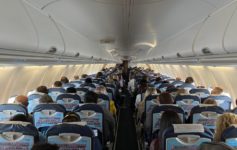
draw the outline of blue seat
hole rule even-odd
[[[221,107],[225,110],[230,110],[231,109],[231,105],[232,101],[230,97],[224,95],[214,96],[210,95],[212,96],[207,97],[207,100],[209,98],[214,99],[217,103],[217,105]]]
[[[171,84],[175,86],[175,87],[179,87],[185,83],[183,81],[179,81],[177,80],[171,83]]]
[[[196,87],[193,85],[189,83],[183,83],[183,84],[179,86],[179,88],[184,89],[189,92],[191,89],[195,89]]]
[[[172,85],[169,83],[162,83],[158,88],[161,92],[165,92],[168,87]]]
[[[72,87],[76,88],[75,87],[75,85],[71,83],[65,83],[64,85],[63,83],[63,88],[66,89]]]
[[[106,90],[108,94],[110,100],[115,100],[113,90],[109,88],[106,88]]]
[[[80,87],[81,88],[86,88],[91,91],[93,91],[96,87],[93,83],[89,84],[83,83],[85,84],[81,84]]]
[[[39,99],[44,95],[40,94],[32,94],[28,96],[28,104],[29,102],[27,109],[28,109],[28,113],[32,113],[34,108],[35,108],[35,105],[36,107],[39,103]]]
[[[101,141],[101,143],[102,143],[106,142],[104,140],[103,130],[104,132],[104,112],[102,108],[102,107],[97,104],[83,104],[85,105],[75,107],[73,111],[77,113],[80,116],[81,120],[87,122],[87,125],[93,129],[93,130],[98,136]]]
[[[57,104],[40,104],[36,106],[33,111],[33,121],[35,126],[38,130],[43,132],[49,127],[62,122],[63,119],[66,112],[66,110],[63,105]]]
[[[104,108],[105,109],[110,110],[110,99],[108,95],[102,94],[98,94],[98,100],[97,104]]]
[[[76,124],[61,124],[50,127],[46,132],[47,142],[53,144],[57,144],[60,148],[61,149],[73,150],[78,149],[90,150],[94,150],[97,148],[95,144],[95,137],[93,132],[88,126],[84,126]]]
[[[190,123],[198,124],[202,124],[207,128],[208,128],[213,131],[214,131],[216,126],[215,127],[216,121],[218,116],[224,113],[224,110],[220,107],[216,106],[204,105],[201,105],[193,107],[191,111],[190,118],[189,120],[191,121]]]
[[[175,98],[175,103],[183,109],[184,109],[185,113],[186,113],[186,117],[188,117],[190,112],[193,107],[199,105],[201,101],[199,97],[195,95],[177,95]]]
[[[222,133],[221,137],[221,141],[225,142],[228,146],[230,146],[234,148],[237,148],[237,129],[236,125],[233,125],[225,129]]]
[[[188,92],[191,94],[194,94],[198,96],[199,96],[200,99],[206,98],[206,97],[210,96],[210,93],[208,89],[200,88],[194,88],[196,89],[192,89]]]
[[[159,131],[160,127],[160,120],[163,112],[166,111],[173,111],[177,113],[182,121],[183,122],[185,122],[185,114],[184,110],[176,105],[158,105],[160,106],[155,106],[152,110],[151,116],[152,114],[151,121],[151,125],[152,123],[150,134],[151,135],[155,132]]]
[[[204,127],[200,124],[174,124],[173,127],[168,128],[164,131],[163,132],[161,137],[159,138],[163,141],[161,143],[162,150],[183,150],[187,149],[192,150],[197,150],[200,145],[204,142],[211,142],[213,138],[213,136],[212,132],[208,129]]]
[[[28,115],[27,110],[27,108],[22,105],[18,104],[1,104],[0,107],[0,121],[6,121],[10,119],[12,117],[17,114],[23,114],[27,116]]]
[[[39,138],[39,135],[37,130],[32,124],[25,122],[11,121],[7,121],[5,122],[0,122],[0,145],[1,145],[0,149],[3,150],[11,150],[15,149],[30,150],[35,142],[38,142]]]
[[[57,97],[56,102],[59,104],[63,105],[66,109],[68,111],[72,111],[74,107],[80,104],[81,103],[81,99],[79,95],[75,94],[71,94],[65,93],[66,94],[62,94]]]
[[[65,93],[66,93],[66,90],[63,88],[49,88],[48,91],[48,95],[52,97],[51,98],[55,101],[56,101],[58,95]]]
[[[81,101],[84,102],[84,98],[85,94],[89,91],[87,88],[77,88],[76,91],[77,89],[77,94],[81,97]]]
[[[74,80],[76,81],[70,81],[70,84],[74,84],[75,89],[76,88],[79,88],[81,84],[85,83],[84,82],[79,80]]]
[[[153,107],[159,104],[156,102],[156,100],[159,95],[157,94],[154,95],[150,95],[146,97],[145,102],[145,114],[151,111],[152,111]]]

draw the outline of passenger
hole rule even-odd
[[[140,82],[140,86],[138,88],[136,92],[136,96],[135,107],[137,107],[140,102],[144,99],[144,95],[148,87],[148,84],[146,80],[141,80]]]
[[[72,94],[76,94],[77,92],[76,88],[72,87],[70,87],[66,89],[66,93]]]
[[[105,138],[106,141],[113,140],[114,136],[114,133],[115,121],[111,113],[107,110],[102,107],[102,108],[104,112],[104,130],[105,128],[104,132]],[[90,91],[86,93],[84,97],[85,99],[84,103],[92,103],[97,104],[98,99],[98,95],[94,92],[92,91]]]
[[[204,104],[208,104],[216,106],[218,106],[217,102],[213,99],[211,98],[207,98],[209,99],[205,99],[203,103]]]
[[[102,72],[98,72],[96,75],[97,80],[98,79],[103,77],[103,73]]]
[[[23,105],[24,107],[25,105],[26,109],[29,103],[28,102],[28,98],[27,97],[23,95],[20,95],[16,97],[14,101],[14,103]]]
[[[74,80],[79,80],[79,76],[78,75],[74,75]]]
[[[56,144],[42,143],[37,143],[35,144],[34,144],[31,150],[59,150],[59,148]]]
[[[41,104],[46,103],[54,103],[53,99],[48,95],[43,95],[39,100],[40,105]]]
[[[188,91],[182,88],[178,88],[177,93],[177,95],[185,95],[189,94]]]
[[[178,88],[183,88],[189,91],[190,89],[197,88],[195,86],[194,79],[191,77],[187,77],[184,84],[183,84]]]
[[[62,76],[60,80],[62,83],[63,84],[69,83],[69,79],[65,76]]]
[[[83,79],[85,79],[89,76],[86,74],[82,74],[81,77]]]
[[[40,93],[48,94],[48,90],[46,86],[40,86],[38,87],[37,87],[36,91]]]
[[[151,142],[150,149],[151,150],[161,150],[161,140],[159,139],[162,135],[165,129],[168,129],[166,128],[172,127],[173,124],[181,124],[182,122],[181,118],[179,116],[176,112],[172,111],[165,111],[164,113],[163,111],[160,121],[160,125],[159,136],[157,137],[160,137],[155,139]]]
[[[62,121],[63,122],[80,122],[81,120],[80,116],[76,113],[74,112],[69,112],[69,114],[68,112]]]
[[[170,96],[172,95],[167,92],[163,92],[165,93],[161,93],[157,98],[157,99],[159,102],[159,104],[174,104],[174,100],[172,96]]]
[[[26,115],[22,114],[17,114],[13,116],[8,120],[11,121],[19,121],[26,122],[30,122],[28,118],[27,119]]]
[[[215,87],[211,92],[211,95],[216,96],[218,96],[222,94],[223,93],[223,89],[219,87]]]
[[[221,136],[224,130],[229,127],[233,124],[237,124],[237,115],[232,113],[225,113],[223,114],[217,118],[216,125],[216,129],[214,137],[214,141],[217,142],[221,142]]]
[[[62,86],[62,82],[60,81],[55,81],[53,85],[54,88],[61,88]]]
[[[128,90],[129,90],[133,93],[135,90],[136,86],[135,82],[136,84],[135,76],[136,75],[132,74],[130,76],[130,81],[128,83]]]
[[[176,80],[177,81],[181,81],[182,79],[180,77],[176,77],[175,81]]]

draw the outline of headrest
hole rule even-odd
[[[173,124],[174,132],[175,133],[192,133],[197,132],[195,133],[199,132],[197,133],[202,133],[206,130],[204,130],[204,126],[201,124]]]
[[[16,121],[3,121],[1,122],[0,123],[1,124],[9,124],[16,125],[20,125],[25,126],[30,125],[32,124],[28,122]]]

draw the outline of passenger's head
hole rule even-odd
[[[162,80],[162,78],[161,77],[157,77],[155,81],[157,82],[161,82]]]
[[[87,103],[97,103],[98,99],[98,94],[92,91],[88,91],[84,96],[84,102]]]
[[[54,103],[53,99],[48,95],[44,94],[46,95],[43,95],[39,100],[40,105],[42,103]]]
[[[85,83],[90,84],[92,83],[92,79],[90,78],[86,78]]]
[[[23,105],[23,106],[27,107],[28,105],[28,98],[27,97],[23,95],[20,95],[16,97],[14,103]]]
[[[214,139],[216,142],[220,142],[221,140],[221,136],[224,130],[229,127],[233,124],[237,124],[237,115],[232,113],[225,113],[223,114],[217,118],[216,125],[216,130],[215,134]]]
[[[181,78],[180,77],[176,77],[175,81],[176,80],[177,81],[181,81]]]
[[[66,92],[69,93],[76,93],[77,92],[76,88],[72,87],[70,87],[66,89]]]
[[[192,77],[188,77],[185,79],[185,83],[190,83],[191,85],[194,81]]]
[[[48,94],[48,90],[46,86],[40,86],[38,87],[37,87],[36,91],[41,93]]]
[[[219,87],[215,87],[211,92],[212,95],[219,95],[223,93],[223,89]]]
[[[89,76],[87,74],[83,74],[82,73],[81,78],[87,78]]]
[[[204,100],[203,104],[208,104],[212,105],[217,106],[217,104],[216,100],[212,99],[213,98],[209,98],[205,100]]]
[[[165,111],[164,113],[163,111],[160,121],[160,134],[162,134],[165,129],[173,126],[171,125],[173,124],[181,124],[182,122],[181,118],[179,116],[176,112],[172,111]]]
[[[22,114],[17,114],[13,116],[8,120],[11,121],[16,121],[29,122],[28,117],[27,119],[26,115]]]
[[[79,76],[78,75],[74,75],[74,80],[79,80]]]
[[[96,86],[95,92],[98,94],[107,94],[107,92],[105,86],[101,85],[97,87]]]
[[[174,102],[173,98],[172,98],[171,94],[167,93],[169,92],[163,92],[165,93],[161,93],[158,97],[159,103],[162,104],[173,104]]]
[[[60,81],[55,81],[53,86],[56,87],[62,87],[62,82]]]
[[[102,72],[98,72],[96,76],[96,78],[100,78],[104,75],[103,74]]]
[[[145,100],[147,96],[155,94],[157,94],[157,92],[156,88],[152,87],[148,87],[144,95],[144,100]]]
[[[183,95],[181,94],[185,95],[188,94],[187,90],[182,88],[179,88],[177,91],[177,95]]]
[[[69,79],[65,76],[62,76],[60,80],[63,84],[69,83]]]
[[[45,143],[37,143],[35,144],[34,144],[31,150],[59,150],[59,147],[55,144],[51,145],[53,144]]]
[[[68,112],[70,113],[67,113],[62,122],[80,122],[81,121],[80,117],[77,113],[73,112]]]

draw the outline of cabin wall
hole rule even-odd
[[[237,68],[235,67],[223,67],[203,66],[199,66],[183,65],[179,65],[159,64],[150,64],[146,65],[144,64],[139,64],[138,66],[146,68],[150,68],[154,70],[155,72],[165,74],[175,78],[176,77],[180,77],[184,81],[186,77],[191,76],[194,78],[196,86],[197,85],[202,85],[206,87],[213,87],[218,86],[223,88],[225,92],[228,92],[231,96],[234,101],[237,97],[237,84],[233,83],[237,83],[237,79],[236,76],[237,72]]]
[[[115,65],[112,64],[83,64],[79,65],[65,65],[43,66],[18,66],[0,67],[0,92],[0,98],[1,96],[0,102],[3,103],[7,102],[8,98],[15,95],[23,94],[27,94],[27,92],[34,89],[40,85],[44,85],[48,87],[51,87],[55,80],[60,80],[61,76],[66,76],[70,79],[69,80],[73,79],[74,74],[75,75],[79,75],[79,76],[85,73],[87,74],[91,74],[96,73],[105,67],[110,67]]]

